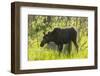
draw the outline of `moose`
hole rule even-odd
[[[78,49],[77,38],[77,31],[72,27],[69,28],[62,29],[60,28],[53,28],[55,29],[51,32],[49,32],[46,34],[44,33],[43,39],[40,44],[41,48],[42,47],[47,43],[48,45],[49,42],[53,42],[57,45],[59,53],[62,52],[63,46],[63,44],[68,44],[68,52],[70,55],[71,49],[71,42],[73,42],[77,50],[78,53]]]

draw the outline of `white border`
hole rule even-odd
[[[20,10],[20,15],[21,19],[20,24],[20,45],[21,43],[20,48],[20,68],[21,70],[30,69],[36,69],[51,68],[67,67],[83,66],[87,66],[94,65],[94,11],[79,10],[65,9],[46,8],[34,7],[21,7]],[[86,59],[75,59],[59,60],[55,60],[39,61],[28,61],[27,56],[28,38],[28,14],[39,15],[50,15],[65,16],[81,16],[81,17],[83,16],[88,17],[88,58]]]

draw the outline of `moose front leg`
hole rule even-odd
[[[58,46],[59,52],[59,56],[60,54],[61,53],[63,48],[63,44],[59,44]]]

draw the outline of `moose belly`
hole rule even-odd
[[[60,42],[63,43],[69,43],[71,40],[70,34],[68,33],[64,34],[66,35],[63,34],[60,38]]]

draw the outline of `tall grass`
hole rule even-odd
[[[40,44],[40,43],[37,45],[36,41],[34,44],[33,42],[33,46],[29,46],[28,49],[28,60],[31,60],[29,61],[34,60],[51,60],[64,59],[78,59],[87,58],[88,56],[88,51],[87,50],[89,49],[85,48],[84,48],[80,50],[77,52],[75,48],[74,48],[71,50],[71,54],[69,54],[71,55],[67,54],[67,49],[65,49],[61,54],[60,52],[60,56],[58,50],[48,48],[44,47],[37,46]],[[71,46],[74,47],[73,45]]]

